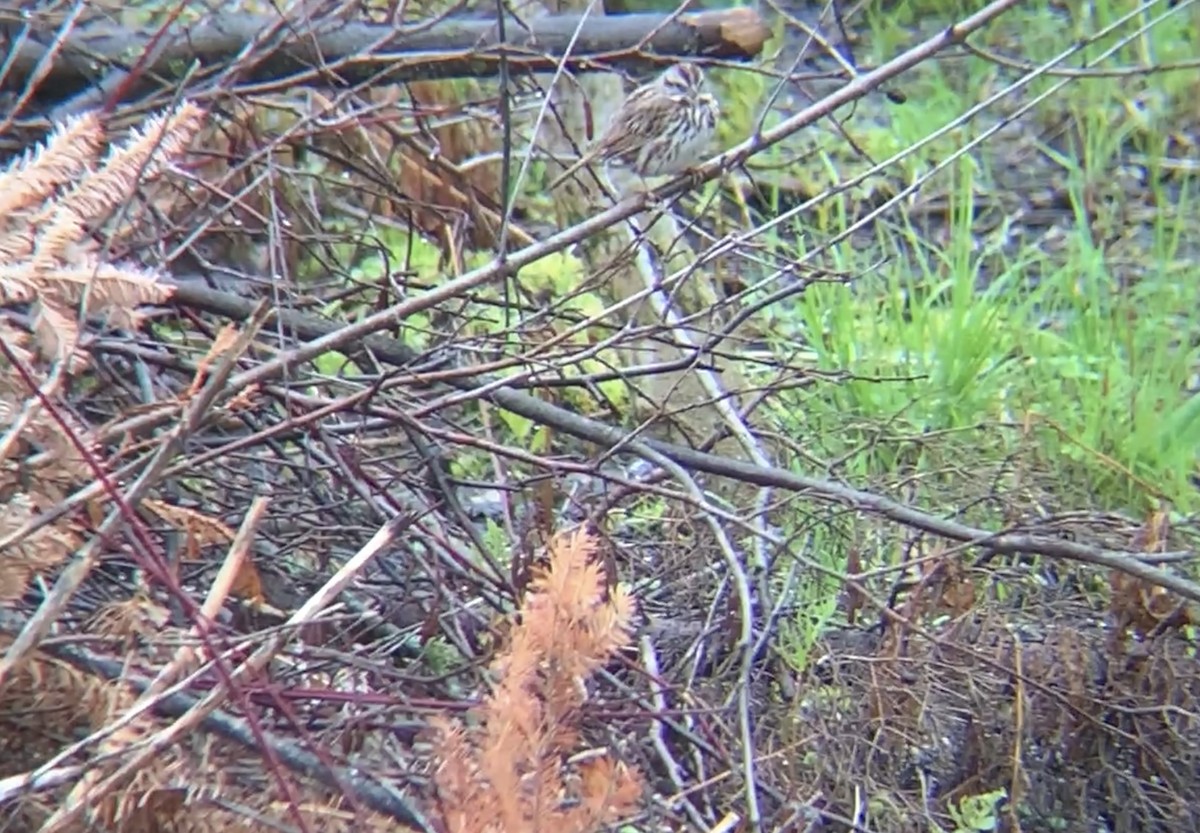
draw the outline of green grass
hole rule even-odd
[[[1200,185],[1188,170],[1161,166],[1157,159],[1187,156],[1185,138],[1197,121],[1193,70],[1074,81],[1024,116],[1020,125],[949,165],[868,229],[823,250],[809,263],[855,276],[849,283],[814,283],[798,299],[764,313],[764,328],[782,353],[804,343],[817,370],[850,375],[776,397],[771,417],[779,433],[804,439],[793,465],[807,473],[827,473],[993,529],[1037,513],[1078,510],[1117,511],[1137,519],[1162,508],[1184,518],[1200,509],[1200,393],[1200,224],[1195,221]],[[901,150],[946,124],[1019,74],[974,57],[957,57],[919,68],[896,83],[909,97],[904,106],[865,102],[842,125],[874,161]],[[758,243],[781,258],[805,259],[884,197],[931,170],[1003,115],[989,111],[857,188],[831,197]],[[1036,64],[1135,8],[1129,1],[1022,5],[980,36],[978,44]],[[870,36],[858,56],[865,63],[882,61],[916,40],[914,25],[929,33],[979,4],[909,2],[868,12]],[[1099,66],[1110,68],[1184,60],[1197,54],[1200,12],[1189,8],[1135,37]],[[828,127],[805,132],[789,174],[812,184],[813,193],[853,176],[873,164]],[[818,605],[830,588],[816,585],[799,591],[804,616],[787,629],[782,645],[800,667],[828,616]],[[1081,53],[1091,58],[1168,7],[1160,3]],[[826,564],[838,564],[863,540],[831,534],[820,550]],[[1040,224],[1027,217],[1030,199],[1050,190],[1061,195]],[[1006,112],[1060,80],[1043,77],[1009,101]],[[864,566],[886,564],[896,549],[880,542]],[[755,92],[759,83],[730,74],[721,83]]]
[[[1197,292],[1158,268],[1134,289],[1120,294],[1102,261],[1080,244],[1063,265],[1043,264],[1046,274],[1036,289],[1023,289],[1025,270],[1038,257],[1034,252],[995,279],[985,290],[977,290],[975,261],[957,262],[953,252],[936,252],[925,270],[915,273],[904,267],[852,287],[821,285],[807,292],[794,311],[794,324],[812,340],[821,370],[849,370],[863,379],[822,387],[800,402],[807,436],[829,437],[825,451],[834,457],[861,438],[836,430],[847,421],[875,421],[916,434],[951,431],[973,426],[1044,425],[1045,463],[1053,467],[1058,460],[1085,464],[1104,503],[1140,511],[1162,496],[1182,509],[1195,507],[1196,492],[1188,482],[1200,443],[1200,424],[1185,386],[1197,363],[1196,351],[1173,343],[1183,335],[1179,324],[1200,301]],[[875,448],[881,465],[893,462],[884,449]]]
[[[794,443],[792,467],[893,496],[931,512],[991,529],[1056,513],[1113,511],[1138,520],[1157,510],[1189,521],[1200,506],[1200,392],[1200,222],[1195,221],[1200,185],[1185,167],[1159,164],[1164,157],[1195,159],[1195,69],[1073,80],[967,155],[952,159],[966,143],[1011,118],[1019,106],[1063,81],[1046,75],[868,180],[830,195],[792,222],[755,238],[756,254],[854,276],[848,281],[811,284],[802,295],[758,314],[761,332],[782,356],[807,355],[822,381],[773,396],[756,420]],[[844,182],[942,128],[1019,77],[1021,70],[961,54],[928,63],[894,82],[908,102],[894,106],[875,94],[836,114],[847,137],[822,122],[750,162],[761,187],[768,187],[767,215]],[[980,46],[1034,67],[1138,8],[1130,0],[1031,0],[971,39]],[[840,509],[821,510],[796,502],[771,518],[821,567],[844,572],[853,553],[864,571],[898,563],[910,532]],[[1141,34],[1135,28],[1169,9],[1163,0],[1090,44],[1062,66],[1114,69],[1191,60],[1200,52],[1200,6],[1182,8]],[[982,6],[982,1],[871,3],[855,56],[863,66],[876,65]],[[793,669],[807,669],[826,630],[845,617],[842,582],[802,566],[792,587],[795,616],[781,625],[777,647]],[[720,142],[727,148],[746,137],[771,86],[763,76],[736,70],[713,71],[725,107]],[[1003,791],[981,792],[948,806],[941,830],[991,830]],[[880,202],[937,169],[918,191],[851,238],[827,244]],[[1021,605],[1014,570],[988,589]],[[869,585],[873,598],[885,599],[894,574]],[[793,187],[789,193],[769,193],[775,175]],[[802,752],[812,726],[796,728],[796,747]],[[824,693],[809,688],[799,696],[812,700]],[[753,381],[777,382],[773,369]],[[791,113],[772,113],[768,127]],[[808,102],[794,96],[792,112]]]
[[[1060,79],[1046,77],[856,187],[826,198],[793,223],[756,239],[767,255],[797,261],[821,249],[811,263],[855,276],[850,283],[813,284],[800,298],[758,316],[781,352],[806,343],[817,369],[853,376],[780,395],[770,405],[779,432],[804,438],[804,457],[794,463],[807,471],[828,469],[856,484],[892,492],[904,480],[903,498],[944,514],[977,504],[965,517],[993,527],[1008,520],[996,494],[1020,503],[1032,477],[1038,487],[1022,508],[1118,510],[1137,516],[1166,506],[1181,514],[1195,511],[1199,493],[1192,483],[1200,444],[1200,400],[1187,392],[1198,369],[1200,225],[1193,220],[1199,188],[1190,175],[1161,168],[1154,160],[1173,153],[1196,120],[1193,70],[1073,81],[1008,130],[934,175],[915,195],[848,240],[823,246],[874,205],[942,164],[967,142]],[[838,114],[853,143],[823,123],[754,160],[806,185],[807,195],[840,183],[941,128],[1020,74],[977,57],[958,55],[926,64],[896,80],[908,103],[896,106],[875,95]],[[1033,65],[1135,9],[1128,0],[1025,3],[973,38],[979,45]],[[863,65],[878,64],[980,4],[913,1],[866,9],[866,38],[854,51]],[[1200,12],[1189,7],[1127,41],[1102,68],[1184,60],[1196,55]],[[728,68],[711,73],[725,103],[720,142],[726,148],[745,138],[770,90],[769,77]],[[522,272],[522,281],[564,299],[581,279],[578,264],[550,260]],[[1047,189],[1065,193],[1051,220],[1035,228],[1019,209]],[[1082,51],[1070,65],[1094,57],[1167,7],[1164,1]],[[480,307],[469,333],[486,333],[506,326],[492,307]],[[586,318],[603,306],[595,295],[582,294],[569,310]],[[1143,183],[1126,170],[1131,152],[1149,159]],[[521,442],[530,442],[531,424],[513,418],[506,426]],[[830,536],[829,564],[844,560],[844,546]],[[397,243],[420,273],[437,269]],[[426,320],[408,322],[418,346]]]

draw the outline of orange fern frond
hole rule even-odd
[[[568,755],[579,743],[578,714],[586,698],[585,678],[630,642],[634,603],[627,592],[619,587],[609,594],[602,567],[596,562],[596,540],[583,530],[556,537],[549,543],[549,567],[531,582],[509,641],[492,665],[493,688],[477,709],[472,727],[442,719],[436,725],[442,740],[435,779],[444,826],[451,833],[515,833],[544,828],[559,833],[590,833],[630,812],[642,793],[638,773],[604,756],[576,765],[568,765]]]

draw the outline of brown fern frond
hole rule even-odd
[[[596,541],[583,530],[551,540],[547,570],[531,582],[509,641],[492,665],[493,687],[478,709],[472,727],[446,720],[434,723],[440,737],[439,764],[434,777],[443,824],[450,833],[516,833],[537,828],[573,833],[596,830],[629,812],[642,793],[637,773],[604,756],[571,767],[567,756],[579,744],[578,714],[586,698],[585,678],[630,641],[633,605],[627,592],[619,588],[609,593],[602,567],[595,561]]]
[[[44,526],[22,540],[6,548],[0,562],[0,604],[15,602],[20,599],[29,583],[35,576],[48,572],[66,559],[74,549],[82,543],[82,538],[64,526]],[[7,501],[4,512],[0,514],[0,537],[6,536],[19,528],[35,516],[33,504],[25,493],[13,494]]]
[[[35,361],[35,354],[28,348],[29,338],[27,333],[12,326],[7,322],[0,319],[0,338],[11,353],[15,355],[17,361],[30,365]],[[10,383],[4,370],[0,369],[0,398],[6,391],[18,389]],[[3,296],[0,294],[0,304],[4,303]],[[2,286],[0,286],[0,292],[4,292]]]
[[[147,121],[139,131],[135,129],[124,143],[113,146],[99,167],[86,173],[78,182],[55,201],[35,250],[34,261],[40,268],[50,268],[66,254],[69,242],[80,239],[87,220],[104,217],[126,200],[138,185],[158,178],[165,169],[167,160],[182,154],[203,123],[203,111],[189,101],[173,113],[162,114]]]
[[[581,830],[597,829],[611,819],[634,814],[643,789],[640,778],[626,765],[607,757],[601,757],[582,763],[579,768],[581,804],[571,812],[576,816],[567,825],[570,829]]]
[[[86,221],[84,217],[62,205],[58,205],[54,208],[54,213],[49,222],[42,224],[40,232],[35,239],[31,260],[29,264],[35,276],[52,272],[63,262],[75,259],[71,255],[71,247],[86,236]],[[102,211],[91,216],[100,217],[108,212]]]
[[[90,291],[89,308],[108,310],[115,325],[130,328],[136,327],[141,320],[133,308],[138,304],[161,303],[171,296],[172,288],[160,282],[156,273],[133,266],[102,263],[90,255],[80,254],[74,263],[40,264],[36,261],[0,264],[0,303],[25,302],[47,294],[62,302],[73,305],[79,303]]]
[[[595,539],[581,532],[572,536],[559,536],[550,544],[552,563],[550,569],[534,577],[523,616],[528,618],[524,635],[535,641],[534,650],[550,657],[561,666],[564,675],[576,678],[586,677],[628,642],[633,612],[632,599],[618,587],[609,599],[604,566],[596,559],[597,547]]]
[[[33,329],[41,354],[51,358],[55,361],[67,363],[71,373],[86,365],[87,360],[86,356],[77,354],[80,332],[75,316],[61,302],[45,297],[39,305],[33,324]]]
[[[0,365],[0,488],[12,496],[1,524],[8,535],[20,529],[35,515],[37,507],[57,503],[78,480],[94,478],[95,436],[65,409],[48,414],[44,403],[55,398],[65,378],[78,371],[88,359],[80,349],[81,321],[89,309],[104,311],[121,326],[134,329],[139,322],[136,306],[165,300],[172,291],[151,272],[101,261],[86,227],[102,220],[144,180],[162,174],[171,156],[180,154],[201,124],[202,111],[187,103],[176,112],[155,118],[97,163],[104,137],[95,115],[73,120],[60,127],[38,148],[0,172],[0,304],[33,303],[32,329],[37,353],[26,349],[30,341],[5,322],[1,330],[8,358],[21,366],[20,370]],[[67,523],[45,527],[10,545],[0,563],[0,601],[19,600],[32,577],[57,567],[78,544],[78,537]],[[57,360],[59,373],[47,373],[38,358]],[[30,375],[39,390],[30,391]]]
[[[103,132],[98,118],[94,112],[70,119],[58,127],[42,146],[35,148],[0,173],[0,218],[9,218],[46,200],[60,187],[77,179],[97,157],[103,144]],[[29,248],[11,248],[12,243],[4,234],[0,239],[0,261],[26,257],[32,252],[32,235],[28,235]],[[14,240],[26,239],[19,234]]]
[[[88,827],[117,830],[136,829],[156,829],[144,826],[159,814],[169,817],[182,806],[182,802],[168,801],[164,803],[155,800],[152,807],[147,807],[146,801],[162,797],[164,790],[168,791],[183,764],[174,750],[165,755],[158,756],[137,772],[115,792],[102,788],[108,775],[120,766],[124,754],[153,735],[157,727],[152,717],[144,712],[130,719],[121,720],[135,704],[136,698],[131,689],[113,683],[114,697],[109,699],[107,713],[93,716],[109,729],[97,745],[96,755],[105,762],[94,761],[70,790],[60,806],[42,828],[53,831],[80,829],[67,819],[73,808],[82,808]]]
[[[66,739],[79,737],[102,725],[114,708],[121,695],[120,688],[81,672],[69,664],[35,651],[16,665],[0,686],[0,777],[16,774],[38,766],[60,749]],[[0,636],[0,651],[6,650],[12,641],[7,636]]]
[[[33,270],[27,262],[0,263],[0,304],[28,303],[36,299],[37,293]],[[4,258],[4,253],[0,251],[0,258]]]
[[[52,289],[60,297],[73,303],[82,302],[85,291],[90,291],[89,308],[106,311],[114,325],[131,329],[140,325],[141,317],[134,308],[138,305],[160,303],[169,298],[173,290],[170,286],[160,282],[156,273],[128,265],[117,265],[99,262],[88,257],[75,264],[57,269],[43,277],[41,285]]]
[[[41,308],[35,332],[44,357],[69,362],[68,375],[83,365],[77,351],[81,319],[92,312],[104,312],[116,326],[134,330],[141,322],[137,306],[165,301],[172,291],[153,271],[103,261],[88,231],[130,198],[140,185],[160,177],[172,159],[181,154],[203,124],[203,110],[187,102],[173,112],[154,117],[99,159],[104,137],[95,116],[71,122],[53,134],[39,150],[0,173],[0,208],[0,243],[0,304],[40,302]],[[110,231],[117,238],[131,229],[127,223]]]
[[[177,530],[186,533],[189,539],[194,539],[199,546],[218,546],[227,544],[235,538],[235,531],[218,519],[199,511],[170,504],[162,501],[147,499],[142,504],[145,508],[153,512]]]
[[[119,639],[129,644],[147,642],[164,631],[170,620],[169,611],[149,598],[145,592],[140,591],[127,599],[111,602],[101,606],[89,620],[89,630],[100,636]]]
[[[59,502],[68,488],[82,480],[91,480],[96,474],[83,454],[90,454],[94,460],[98,458],[100,450],[93,431],[69,411],[59,410],[56,417],[50,415],[42,406],[40,401],[26,392],[24,379],[0,368],[0,461],[25,458],[21,464],[26,478],[20,482],[10,479],[0,470],[0,488],[7,487],[27,491],[35,504],[45,506]],[[5,346],[28,366],[35,357],[24,349],[21,341],[14,334]],[[65,433],[59,421],[66,424],[69,433]]]

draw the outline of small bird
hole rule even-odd
[[[628,167],[640,176],[661,176],[682,172],[705,158],[720,115],[719,103],[709,91],[702,69],[692,64],[678,63],[669,67],[654,80],[637,88],[626,98],[593,148],[556,178],[548,187],[552,190],[584,166],[596,160]]]

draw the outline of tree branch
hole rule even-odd
[[[574,69],[596,68],[597,64],[654,65],[669,56],[700,56],[730,60],[748,60],[758,54],[771,32],[757,13],[747,7],[683,15],[637,14],[586,18],[578,14],[544,16],[526,21],[511,17],[505,20],[506,41],[501,41],[496,20],[453,18],[409,28],[364,22],[320,21],[302,24],[282,21],[276,16],[219,16],[199,22],[175,25],[160,33],[127,30],[99,20],[84,25],[67,35],[41,84],[40,102],[64,100],[99,82],[108,71],[137,72],[137,83],[123,85],[121,99],[137,100],[155,91],[169,90],[197,66],[210,73],[243,61],[236,74],[238,83],[341,86],[373,81],[392,83],[422,79],[496,76],[503,55],[512,73],[550,70],[563,60]],[[9,53],[5,88],[19,88],[35,76],[39,63],[52,52],[57,27],[49,21],[21,26],[11,23],[0,25],[0,51]]]
[[[337,793],[349,787],[363,804],[417,830],[428,831],[434,829],[420,811],[394,787],[376,778],[364,769],[331,769],[316,755],[296,742],[280,738],[270,733],[261,734],[280,761],[291,770],[312,778]],[[84,646],[59,642],[50,642],[39,646],[39,650],[109,681],[119,681],[140,694],[150,685],[150,679],[131,670],[120,661],[97,653]],[[257,738],[245,721],[220,710],[216,710],[202,718],[200,725],[207,730],[250,749],[262,752]],[[188,693],[164,693],[156,696],[154,711],[162,716],[178,718],[188,713],[200,702],[200,698]],[[19,632],[26,623],[20,613],[0,610],[0,632],[12,635]],[[58,785],[52,779],[38,784],[39,790]]]
[[[819,478],[800,475],[787,470],[740,461],[657,440],[643,439],[630,443],[627,431],[580,415],[510,387],[497,387],[494,380],[453,376],[445,383],[466,391],[480,390],[480,397],[504,409],[561,432],[601,446],[638,454],[640,449],[649,449],[692,471],[730,478],[746,483],[805,493],[814,499],[880,515],[908,527],[977,546],[988,552],[1003,554],[1033,553],[1077,561],[1124,572],[1172,591],[1189,600],[1200,603],[1200,585],[1184,577],[1139,560],[1136,553],[1116,551],[1046,536],[993,532],[934,515],[883,496]],[[188,282],[178,286],[171,302],[240,320],[249,315],[253,301]],[[347,328],[343,325],[280,308],[276,312],[284,330],[299,340],[310,342]],[[376,358],[401,368],[417,359],[415,352],[396,340],[381,335],[368,335],[360,341]],[[283,356],[279,365],[282,370],[289,357]]]

